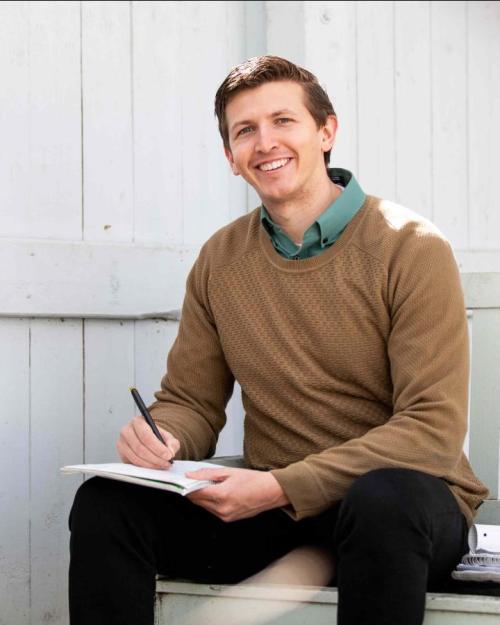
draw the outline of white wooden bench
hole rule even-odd
[[[197,584],[186,581],[159,579],[156,587],[155,625],[257,625],[265,622],[274,625],[335,625],[338,596],[335,588],[318,585],[302,585],[298,576],[296,583],[276,583],[275,570],[265,570],[256,583],[255,579],[236,586],[225,586]],[[469,433],[464,447],[476,473],[489,486],[491,499],[485,502],[479,510],[476,522],[500,525],[500,400],[500,274],[468,274],[462,277],[471,334],[471,389]],[[500,625],[500,597],[483,594],[449,594],[427,593],[424,625]],[[238,460],[225,459],[231,464]],[[478,589],[474,592],[489,592]]]

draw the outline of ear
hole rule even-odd
[[[328,152],[332,147],[334,143],[338,125],[337,118],[335,115],[328,115],[325,125],[321,129],[321,137],[322,141],[321,146],[323,152]]]
[[[231,151],[229,147],[224,147],[224,152],[233,173],[236,176],[240,175],[240,173],[234,161],[233,156]]]

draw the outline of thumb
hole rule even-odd
[[[187,478],[201,480],[219,481],[223,481],[229,477],[228,471],[224,469],[216,468],[212,469],[202,468],[194,471],[190,471],[185,474]]]

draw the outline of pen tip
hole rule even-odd
[[[131,391],[136,390],[135,387],[129,387],[130,392]]]

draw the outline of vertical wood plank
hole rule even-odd
[[[135,240],[140,241],[170,241],[178,244],[182,243],[183,206],[181,154],[183,150],[182,115],[182,105],[181,94],[184,87],[184,74],[181,50],[181,38],[182,26],[179,2],[133,2],[133,82],[134,116],[135,190]],[[185,147],[190,153],[196,149],[193,144]]]
[[[395,2],[395,39],[396,127],[396,197],[398,201],[424,216],[432,219],[431,138],[431,84],[430,67],[431,63],[429,2],[409,1],[407,2]]]
[[[394,2],[382,1],[357,2],[357,62],[358,86],[359,161],[359,180],[366,192],[388,199],[394,199],[396,194],[395,134],[394,129]]]
[[[122,1],[96,2],[82,2],[82,78],[83,100],[84,217],[84,240],[132,240],[134,228],[133,189],[133,159],[132,140],[130,7],[128,2]]]
[[[463,450],[467,457],[470,458],[470,439],[471,417],[471,383],[472,377],[471,373],[472,369],[472,362],[471,363],[470,368],[468,390],[469,397],[468,402],[468,413],[467,411],[468,421],[467,430],[463,446]],[[467,318],[469,341],[469,347],[470,359],[472,360],[473,331],[473,311],[467,309]]]
[[[69,545],[68,516],[76,489],[81,482],[81,478],[64,476],[59,473],[60,466],[82,462],[83,441],[82,388],[82,322],[78,320],[32,320],[31,325],[31,573],[32,600],[31,613],[31,623],[52,623],[56,625],[66,625],[68,612],[67,599],[67,573],[69,561]]]
[[[29,201],[29,186],[27,182],[29,175],[29,123],[30,111],[28,94],[30,86],[29,77],[29,6],[25,3],[11,1],[0,3],[0,74],[2,78],[1,102],[3,113],[0,117],[0,135],[4,144],[9,146],[9,150],[0,150],[0,200],[2,208],[0,212],[0,236],[18,236],[24,234],[31,216]]]
[[[500,499],[500,410],[498,400],[498,390],[500,386],[500,374],[498,364],[498,347],[500,343],[500,309],[474,309],[472,352],[471,361],[471,399],[470,403],[471,425],[469,440],[470,460],[473,468],[477,475],[486,485],[490,490],[490,499]]]
[[[121,428],[134,416],[135,412],[129,389],[135,379],[134,364],[134,322],[87,320],[84,325],[85,365],[85,463],[112,462],[118,460],[115,445]]]
[[[135,383],[147,405],[155,401],[154,393],[160,389],[161,379],[166,371],[166,361],[168,353],[174,342],[178,331],[178,322],[156,320],[135,322],[135,335],[134,348],[135,370],[136,374]],[[134,408],[134,415],[138,410]]]
[[[0,74],[2,78],[0,133],[4,149],[0,151],[0,235],[52,238],[79,238],[81,231],[81,199],[80,33],[79,4],[74,2],[2,2],[0,6]]]
[[[266,25],[267,22],[266,9],[269,3],[261,0],[250,2],[243,2],[245,13],[245,37],[246,45],[244,57],[246,59],[265,54],[267,49]]]
[[[468,98],[469,104],[468,155],[469,207],[470,239],[469,244],[470,249],[500,249],[500,211],[498,210],[497,185],[500,157],[500,2],[479,2],[467,2],[468,18]]]
[[[266,33],[267,54],[279,56],[286,58],[299,65],[303,65],[305,61],[306,50],[305,45],[306,34],[304,28],[305,5],[310,3],[297,1],[285,2],[278,0],[269,0],[264,3],[265,7]]]
[[[468,217],[467,212],[467,171],[466,74],[463,70],[466,66],[466,48],[463,43],[466,39],[465,1],[446,1],[431,2],[432,90],[432,141],[433,163],[433,221],[445,234],[455,248],[465,248],[467,244]]]
[[[0,323],[0,395],[2,399],[2,408],[0,420],[0,504],[0,625],[12,625],[18,623],[28,623],[30,616],[30,383],[29,360],[29,324],[28,320],[2,319]]]
[[[227,43],[228,31],[233,27],[227,20],[228,14],[225,2],[206,1],[181,3],[182,18],[181,57],[183,61],[183,76],[188,76],[189,80],[183,80],[182,99],[183,146],[180,154],[174,156],[182,162],[183,174],[184,243],[188,245],[200,245],[215,231],[227,223],[230,217],[228,201],[230,174],[223,151],[213,112],[214,97],[218,87],[228,73]],[[240,213],[245,213],[244,195]],[[200,50],[203,50],[204,61],[200,63]],[[213,41],[224,42],[224,45],[213,45]],[[240,38],[243,51],[244,38]]]
[[[251,12],[254,19],[263,18],[263,6],[247,7],[251,3],[241,2],[225,2],[226,37],[226,59],[220,76],[212,91],[212,110],[216,90],[231,68],[245,60],[251,56],[247,50],[249,43],[246,33],[246,20]],[[224,172],[227,180],[226,187],[227,191],[226,196],[226,222],[231,222],[261,203],[259,198],[256,203],[248,204],[249,198],[248,189],[253,189],[239,176],[233,176],[228,163],[224,156]],[[216,148],[219,154],[223,154],[223,143],[217,127],[216,118],[214,122],[218,144]],[[252,50],[262,45],[263,32],[252,43]]]
[[[339,128],[331,157],[331,166],[347,168],[357,174],[358,168],[357,88],[356,49],[356,3],[347,1],[329,2],[310,1],[304,3],[305,55],[305,67],[316,75],[321,85],[326,88],[338,117]]]

